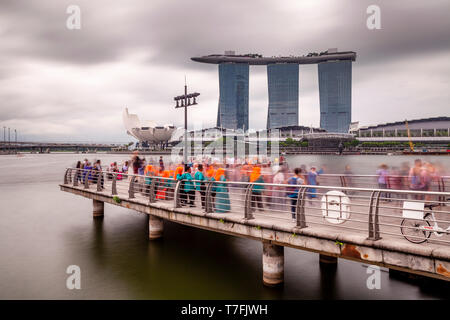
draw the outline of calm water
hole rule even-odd
[[[1,203],[0,226],[0,299],[435,299],[448,298],[448,290],[431,286],[421,286],[390,278],[388,272],[381,272],[381,290],[369,290],[366,286],[367,277],[366,268],[362,264],[340,259],[336,272],[320,272],[317,254],[285,248],[285,285],[279,289],[267,288],[262,285],[262,244],[256,241],[237,238],[166,222],[163,240],[154,242],[147,241],[147,218],[144,214],[106,204],[104,221],[92,220],[92,201],[58,190],[65,168],[86,155],[65,154],[14,156],[0,156],[0,197]],[[404,161],[411,162],[415,159],[410,157],[360,156],[292,156],[288,160],[292,166],[302,164],[326,165],[328,172],[341,172],[346,164],[350,164],[355,173],[372,173],[379,163],[399,164]],[[81,267],[81,290],[67,290],[66,285],[66,267],[74,264]],[[86,156],[91,160],[98,157],[105,163],[126,159],[124,155],[95,154]],[[427,157],[431,161],[439,161],[445,168],[450,168],[450,157]]]

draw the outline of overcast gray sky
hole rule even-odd
[[[352,119],[364,125],[408,119],[450,115],[450,0],[371,0],[245,0],[130,0],[126,1],[98,0],[38,0],[0,0],[0,125],[17,129],[21,138],[28,140],[124,142],[133,140],[125,134],[121,115],[125,106],[142,119],[153,120],[161,124],[183,125],[183,111],[173,109],[173,96],[182,94],[185,74],[190,90],[201,93],[199,104],[189,109],[189,122],[208,127],[215,125],[219,95],[217,66],[192,62],[189,57],[234,50],[238,53],[259,53],[265,55],[300,55],[336,47],[342,51],[357,51],[357,59],[353,66]],[[299,124],[319,126],[319,106],[317,65],[300,66]],[[267,107],[267,76],[265,67],[252,66],[250,70],[250,128],[266,127]],[[366,27],[367,7],[376,3],[381,9],[381,30],[370,30]],[[81,10],[81,30],[66,29],[68,5],[78,5]]]

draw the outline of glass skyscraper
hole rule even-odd
[[[320,94],[320,127],[330,132],[347,133],[351,122],[351,97],[352,75],[352,61],[348,60],[347,61],[325,62],[318,63],[319,90]]]
[[[246,63],[219,63],[219,103],[217,121],[217,126],[229,129],[239,129],[248,130],[249,122],[249,65]]]
[[[295,63],[279,63],[275,64],[267,64],[268,86],[268,94],[269,102],[267,120],[267,129],[280,127],[298,125],[298,112],[299,90],[299,65]]]

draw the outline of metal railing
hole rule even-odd
[[[356,187],[375,188],[379,188],[378,181],[379,176],[377,175],[340,174],[320,174],[318,177],[323,184],[328,185],[335,185],[345,187]],[[402,189],[400,190],[408,189],[410,183],[409,176],[401,175],[395,175],[391,174],[386,176],[386,188],[389,189]],[[450,190],[450,176],[439,176],[437,175],[430,178],[427,191],[433,191],[444,192]]]
[[[145,203],[164,202],[175,208],[190,207],[194,210],[201,210],[207,213],[223,213],[237,216],[247,220],[261,221],[274,225],[295,226],[298,230],[312,226],[321,228],[327,232],[346,231],[367,236],[371,240],[394,237],[405,238],[411,242],[418,243],[428,241],[449,246],[450,222],[450,192],[399,190],[372,188],[360,188],[343,186],[274,184],[270,183],[253,183],[234,181],[213,181],[179,180],[148,175],[149,176],[71,168],[66,169],[63,184],[115,196],[119,199],[131,199]]]

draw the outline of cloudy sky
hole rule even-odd
[[[182,126],[184,117],[181,109],[174,110],[173,96],[182,94],[185,75],[191,91],[201,92],[199,104],[189,110],[189,123],[209,127],[215,125],[219,93],[217,65],[193,63],[189,57],[234,50],[238,53],[259,53],[265,55],[301,55],[333,48],[357,52],[357,60],[353,65],[352,120],[365,125],[391,121],[437,116],[450,116],[450,1],[446,0],[284,0],[280,1],[268,0],[130,0],[126,1],[100,0],[0,0],[0,125],[18,129],[20,140],[81,141],[104,142],[125,142],[133,140],[126,135],[122,122],[122,112],[125,107],[142,118]],[[300,66],[300,124],[319,126],[319,106],[317,65]],[[265,67],[252,66],[250,70],[250,128],[264,128],[266,124],[267,104],[267,76]],[[381,8],[381,30],[368,30],[366,7],[375,3]],[[65,26],[69,15],[66,10],[69,5],[78,5],[81,10],[81,30],[70,30]]]

